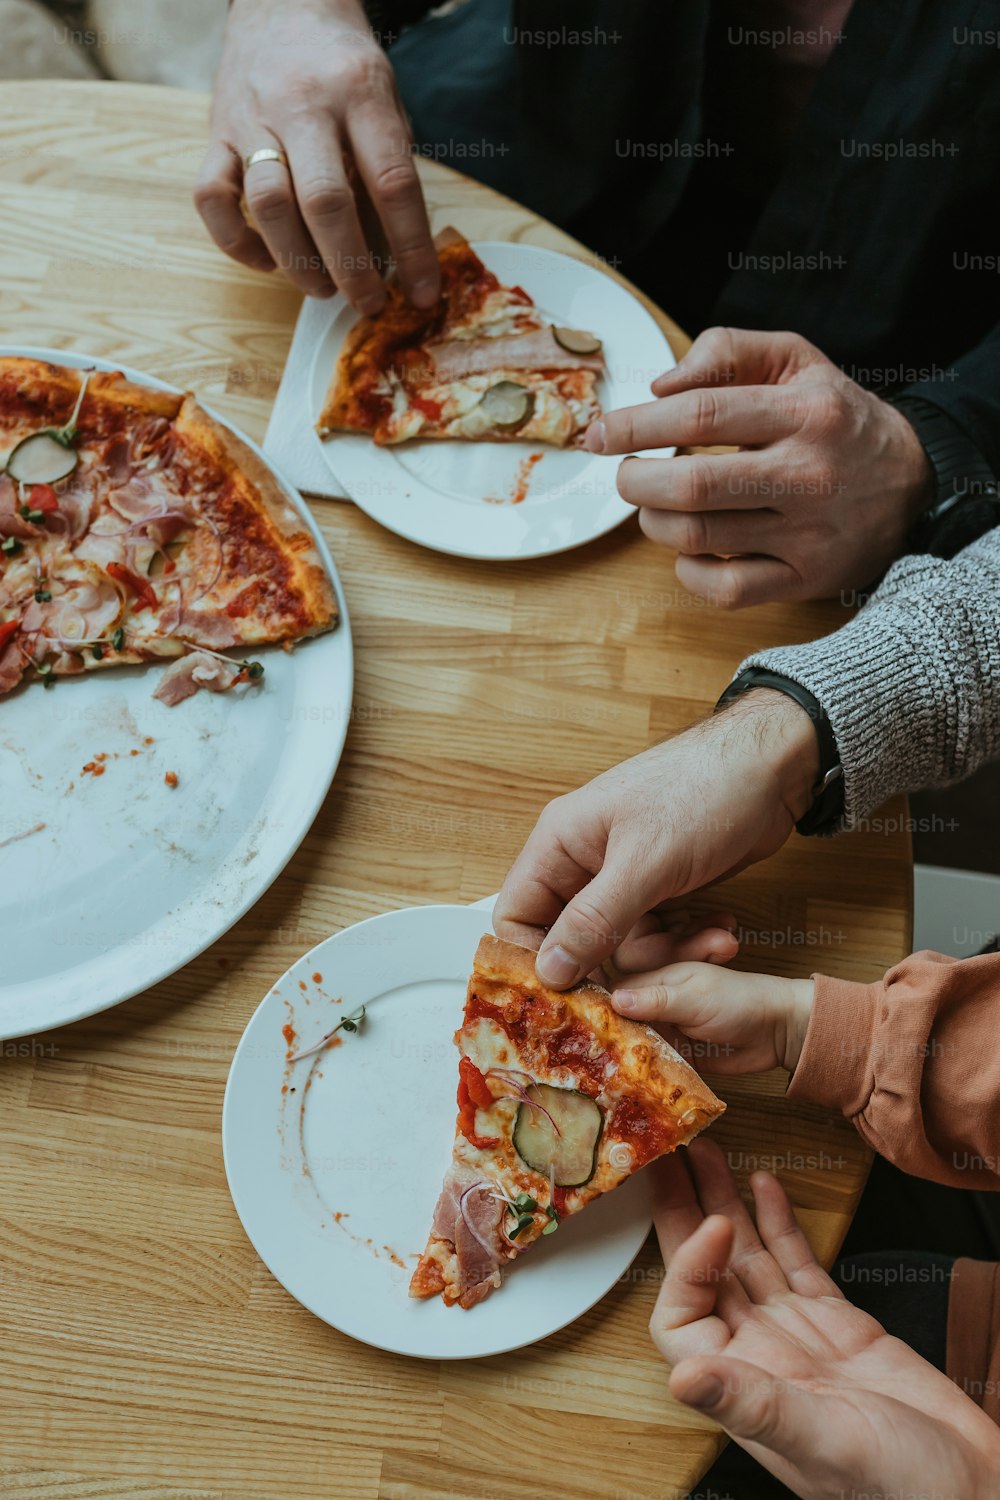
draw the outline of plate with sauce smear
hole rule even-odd
[[[481,907],[430,906],[390,912],[344,929],[298,960],[265,996],[244,1032],[232,1063],[223,1109],[223,1145],[228,1182],[240,1220],[260,1257],[283,1286],[312,1313],[351,1337],[392,1352],[420,1358],[469,1358],[495,1355],[541,1340],[585,1313],[622,1278],[647,1236],[651,1221],[648,1191],[641,1174],[560,1226],[559,1232],[532,1247],[493,1295],[469,1310],[408,1297],[409,1278],[424,1246],[451,1151],[455,1127],[458,1056],[452,1037],[460,1023],[476,946],[490,920]]]

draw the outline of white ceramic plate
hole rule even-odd
[[[300,844],[326,795],[342,750],[350,715],[353,671],[350,630],[344,597],[329,551],[299,495],[277,474],[303,518],[334,581],[342,620],[338,628],[287,653],[278,647],[255,653],[267,664],[264,685],[240,698],[202,693],[171,709],[151,697],[163,668],[135,666],[57,682],[49,691],[31,683],[0,702],[0,1038],[22,1035],[78,1019],[114,1005],[173,973],[222,935],[266,890]],[[163,389],[176,389],[127,367],[62,350],[1,347],[0,354],[22,354],[68,365],[123,369],[132,379]],[[107,756],[103,776],[80,773],[99,753]],[[163,782],[166,771],[175,771],[180,782],[173,791]],[[18,837],[41,822],[42,831]]]
[[[420,1358],[465,1358],[497,1354],[541,1339],[585,1312],[623,1275],[648,1233],[651,1211],[641,1175],[592,1205],[526,1254],[495,1293],[471,1311],[407,1297],[409,1277],[427,1238],[435,1203],[452,1153],[458,1054],[453,1043],[478,940],[490,926],[487,912],[466,906],[433,906],[396,911],[364,921],[333,936],[299,960],[265,997],[247,1027],[232,1063],[223,1110],[224,1156],[229,1185],[244,1228],[262,1260],[292,1295],[315,1314],[345,1333],[377,1347]],[[362,1031],[333,1048],[289,1066],[283,1027],[292,1025],[295,1049],[310,1045],[363,1003],[368,1008]]]
[[[636,512],[618,496],[614,481],[620,459],[523,443],[417,441],[382,449],[364,437],[339,434],[319,444],[334,476],[360,508],[389,529],[430,548],[466,557],[507,560],[544,556],[576,547],[614,528]],[[607,370],[597,388],[603,410],[651,401],[650,381],[676,363],[662,330],[629,291],[596,268],[553,251],[517,243],[474,242],[476,252],[505,285],[522,285],[549,321],[590,331],[603,340]],[[318,343],[311,379],[311,410],[318,416],[344,337],[358,317],[341,296],[329,301],[329,325]],[[527,459],[536,453],[544,455],[531,469],[526,497],[519,503],[511,502]],[[660,449],[657,456],[668,456],[674,449]]]

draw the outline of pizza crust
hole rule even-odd
[[[174,425],[176,432],[234,478],[244,499],[260,514],[264,515],[282,545],[281,554],[293,568],[294,586],[304,605],[309,624],[301,633],[304,637],[330,630],[338,623],[339,613],[333,585],[309,532],[283,488],[255,451],[233,431],[210,416],[192,395],[186,395]]]
[[[609,991],[589,980],[563,992],[548,988],[535,973],[536,952],[486,934],[481,939],[474,959],[474,973],[499,983],[515,985],[556,1004],[563,1003],[601,1039],[610,1042],[620,1050],[631,1079],[658,1098],[665,1109],[667,1097],[676,1089],[682,1090],[682,1098],[668,1108],[673,1119],[691,1112],[695,1117],[679,1136],[679,1143],[686,1144],[709,1123],[723,1113],[726,1108],[700,1076],[654,1028],[622,1016],[613,1008]]]
[[[78,423],[81,430],[86,430],[89,406],[95,398],[112,409],[126,408],[145,417],[159,416],[172,421],[180,409],[183,397],[176,393],[159,391],[130,381],[121,372],[90,370],[62,366],[22,356],[0,356],[0,393],[12,388],[13,400],[28,408],[17,414],[0,407],[0,430],[6,448],[42,425],[64,426],[72,414],[84,377],[89,377]]]

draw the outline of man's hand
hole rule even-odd
[[[308,295],[329,296],[337,287],[364,314],[380,310],[386,294],[371,252],[380,254],[386,242],[398,268],[401,284],[415,306],[431,306],[439,293],[439,270],[422,193],[411,152],[411,134],[388,61],[372,34],[359,0],[233,0],[213,101],[210,146],[194,196],[199,212],[218,246],[239,262],[257,269],[278,268]],[[283,148],[289,164],[266,160],[243,172],[243,160],[256,149]],[[247,223],[239,206],[244,193],[254,228]]]
[[[690,591],[728,609],[776,600],[822,598],[871,585],[902,552],[910,525],[933,498],[931,467],[913,429],[901,413],[853,381],[811,344],[796,334],[712,328],[701,335],[678,365],[653,381],[654,402],[610,412],[588,430],[587,445],[594,453],[621,454],[665,446],[736,446],[741,452],[661,458],[628,458],[618,469],[618,490],[624,499],[640,508],[640,525],[647,536],[678,551],[677,578]]]
[[[704,1064],[710,1071],[721,1074],[757,1073],[780,1067],[793,1072],[799,1060],[813,1004],[815,988],[813,980],[742,973],[706,963],[675,963],[646,973],[631,973],[611,997],[615,1009],[631,1019],[662,1026],[683,1055]],[[621,953],[615,957],[619,970],[626,967]]]
[[[756,1231],[720,1149],[709,1141],[696,1141],[688,1152],[691,1174],[680,1155],[667,1158],[658,1171],[656,1225],[667,1273],[649,1326],[655,1345],[673,1367],[671,1394],[715,1419],[744,1449],[803,1500],[837,1500],[864,1492],[938,1496],[942,1500],[995,1500],[1000,1460],[1000,1434],[983,1412],[945,1376],[848,1301],[816,1261],[777,1179],[761,1171],[751,1178],[757,1217]]]
[[[498,936],[540,949],[537,961],[539,979],[557,988],[567,987],[602,964],[634,933],[633,941],[661,926],[655,913],[662,903],[699,889],[775,852],[811,803],[819,762],[815,729],[804,709],[782,694],[760,688],[746,694],[711,719],[601,775],[587,785],[548,804],[507,877],[493,913]],[[736,951],[735,939],[722,931],[707,948],[674,945],[665,957],[728,960]]]

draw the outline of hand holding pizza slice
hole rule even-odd
[[[454,1037],[459,1050],[458,1118],[452,1161],[435,1210],[428,1244],[410,1280],[411,1297],[442,1296],[446,1304],[471,1308],[501,1284],[501,1273],[538,1239],[654,1159],[688,1142],[726,1108],[700,1077],[653,1029],[617,1015],[605,990],[588,982],[563,992],[547,989],[535,975],[535,952],[485,935],[480,941],[467,994],[463,1024]]]

